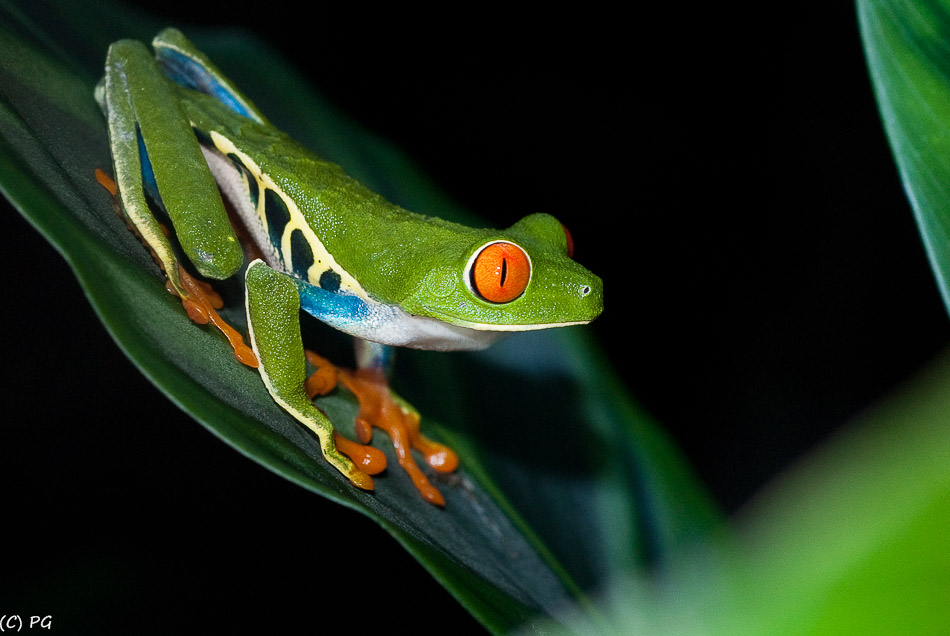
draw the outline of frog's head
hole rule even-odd
[[[524,331],[588,323],[601,313],[603,305],[602,280],[571,259],[573,248],[572,239],[564,226],[549,214],[534,214],[524,218],[507,230],[478,233],[475,239],[430,269],[415,292],[400,305],[410,313],[435,319],[462,328],[486,332]]]

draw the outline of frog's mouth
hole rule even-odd
[[[472,323],[452,318],[453,322],[433,317],[411,315],[398,308],[389,308],[394,311],[389,322],[377,324],[378,333],[374,333],[372,340],[396,346],[431,350],[448,351],[480,350],[486,348],[506,335],[513,333],[587,324],[590,320],[556,323],[545,323],[520,325],[516,324],[506,325]]]
[[[589,324],[591,320],[574,321],[551,323],[525,324],[487,324],[455,321],[457,326],[477,331],[486,332],[519,332],[534,331],[553,328],[584,325]]]
[[[335,327],[357,337],[387,345],[429,350],[448,351],[480,350],[489,346],[507,334],[566,326],[585,324],[590,321],[520,325],[477,324],[447,317],[443,318],[413,315],[397,307],[383,304],[364,305],[361,320],[334,323]]]

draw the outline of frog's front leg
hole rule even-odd
[[[369,444],[373,427],[381,428],[390,438],[400,465],[409,476],[417,490],[426,501],[441,506],[445,504],[444,496],[431,483],[412,457],[412,449],[418,450],[433,469],[444,474],[456,470],[459,461],[456,452],[444,445],[430,440],[421,433],[419,412],[389,388],[387,373],[392,354],[391,349],[385,345],[356,339],[357,369],[351,370],[337,367],[325,359],[310,351],[306,352],[308,360],[318,370],[307,380],[307,390],[311,396],[325,393],[334,387],[338,379],[357,398],[360,408],[356,423],[356,431],[359,442]]]
[[[385,456],[378,450],[350,442],[336,433],[329,419],[313,405],[305,389],[306,365],[299,321],[300,297],[292,278],[270,268],[259,259],[250,264],[246,273],[246,304],[250,338],[254,352],[259,360],[259,370],[265,385],[273,398],[279,405],[318,437],[324,458],[355,485],[366,490],[373,490],[373,480],[369,475],[385,468]]]

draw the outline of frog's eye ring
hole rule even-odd
[[[469,284],[473,292],[486,301],[497,304],[506,303],[516,299],[525,291],[531,276],[531,262],[526,252],[516,244],[504,241],[496,241],[486,245],[479,250],[469,263]]]

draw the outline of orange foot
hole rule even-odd
[[[215,311],[223,307],[223,302],[220,296],[206,283],[193,278],[179,263],[178,268],[179,281],[188,293],[188,297],[182,297],[174,288],[169,281],[166,285],[168,291],[178,296],[189,318],[194,322],[200,324],[212,324],[225,336],[233,348],[235,357],[242,363],[253,368],[257,368],[259,364],[257,358],[252,349],[245,344],[241,335]]]
[[[166,287],[170,293],[179,297],[188,316],[194,322],[200,324],[212,324],[225,336],[231,345],[238,361],[250,367],[257,368],[259,364],[257,358],[252,349],[245,344],[241,335],[215,311],[223,307],[223,301],[208,283],[197,280],[188,273],[181,264],[177,263],[178,282],[187,294],[184,295],[177,290],[169,278],[166,282]],[[109,192],[112,197],[117,214],[125,220],[129,228],[142,241],[141,236],[135,228],[125,217],[121,210],[116,182],[98,167],[95,171],[95,177],[98,183]],[[154,252],[152,252],[153,259],[167,276],[164,265]],[[168,230],[164,225],[160,225],[163,232],[168,236]],[[144,246],[149,247],[143,240]]]
[[[392,441],[400,465],[410,477],[415,486],[425,500],[439,506],[445,506],[444,496],[430,483],[411,455],[412,448],[419,450],[433,469],[441,473],[450,473],[458,467],[458,455],[447,446],[431,441],[420,433],[420,417],[417,411],[390,391],[384,372],[380,369],[349,370],[337,367],[325,359],[310,351],[306,351],[307,360],[318,369],[306,382],[306,389],[311,398],[329,392],[340,382],[358,398],[360,410],[356,420],[356,434],[362,445],[370,442],[373,425],[385,431]],[[336,434],[338,448],[358,463],[358,459],[352,455],[339,443],[340,439],[361,449],[372,448],[356,444]]]

